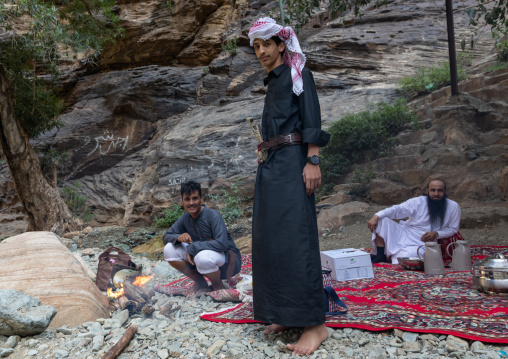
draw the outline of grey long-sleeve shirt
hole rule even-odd
[[[218,211],[209,208],[204,205],[198,217],[194,220],[188,212],[184,213],[172,226],[163,237],[163,241],[165,245],[169,243],[176,245],[180,242],[177,241],[178,236],[184,233],[188,233],[191,237],[193,243],[187,246],[187,253],[193,257],[203,250],[210,250],[225,253],[228,262],[227,250],[233,250],[240,259],[240,253],[227,229],[223,219]]]

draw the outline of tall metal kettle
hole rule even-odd
[[[464,240],[459,240],[448,244],[446,251],[449,252],[449,248],[451,245],[455,245],[452,255],[452,262],[451,266],[453,270],[458,271],[471,271],[471,251],[470,246],[468,242]]]
[[[423,257],[424,261],[424,268],[425,274],[436,275],[444,275],[445,273],[444,264],[440,245],[436,242],[429,241],[425,243],[425,252]],[[418,248],[419,250],[423,245]]]
[[[476,262],[473,265],[473,281],[479,289],[489,294],[508,295],[508,260],[503,255],[499,253],[495,255]]]

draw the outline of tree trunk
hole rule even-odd
[[[61,197],[57,188],[52,188],[43,175],[37,155],[30,145],[28,136],[23,130],[15,117],[11,92],[4,70],[0,65],[0,144],[11,174],[18,196],[24,207],[29,218],[28,231],[51,231],[59,235],[66,231],[75,229],[76,224],[69,209]]]

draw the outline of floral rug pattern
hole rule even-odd
[[[333,281],[334,288],[338,295],[347,305],[349,310],[345,315],[327,316],[326,325],[330,327],[349,327],[377,331],[397,328],[408,331],[441,334],[449,334],[468,339],[497,343],[508,343],[508,296],[488,295],[477,290],[473,283],[471,272],[457,272],[447,269],[446,275],[429,276],[422,272],[404,270],[400,265],[378,264],[374,266],[374,278],[342,282]],[[234,323],[254,323],[252,303],[247,302],[217,313],[203,314],[202,319],[219,322]],[[472,246],[473,261],[498,253],[508,254],[508,247],[484,246]],[[184,290],[193,283],[189,280],[183,279],[164,286],[158,286],[157,291],[168,294],[170,290],[179,288]],[[241,274],[251,274],[251,257],[246,255]]]

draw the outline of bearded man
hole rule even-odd
[[[445,181],[433,180],[428,184],[427,195],[413,198],[401,204],[392,206],[377,213],[368,221],[368,227],[372,233],[372,242],[376,249],[372,260],[373,263],[390,262],[394,264],[398,263],[397,257],[418,257],[418,248],[429,241],[445,241],[458,234],[461,215],[461,210],[457,203],[447,198]],[[409,218],[398,223],[393,220]],[[420,252],[424,252],[425,246]]]

